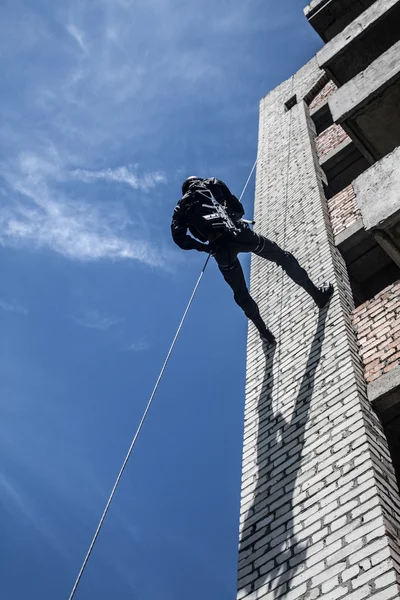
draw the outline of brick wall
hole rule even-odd
[[[327,201],[328,209],[334,235],[336,236],[343,231],[358,219],[361,218],[361,213],[357,203],[354,189],[352,185],[350,185],[334,196]]]
[[[376,296],[355,309],[354,314],[354,325],[356,330],[360,352],[365,371],[365,378],[367,382],[371,382],[400,364],[400,280],[385,289]]]
[[[349,137],[341,126],[336,124],[333,124],[319,135],[315,139],[317,155],[321,158],[340,145],[344,140],[349,139]]]
[[[262,314],[279,341],[276,350],[265,351],[252,324],[248,335],[238,583],[238,598],[249,600],[345,599],[350,600],[389,600],[400,597],[398,584],[400,580],[394,561],[400,553],[400,500],[390,456],[381,426],[367,399],[365,380],[352,321],[354,306],[346,268],[342,257],[334,244],[320,177],[308,107],[301,101],[323,75],[314,60],[261,101],[255,207],[256,229],[293,253],[315,281],[332,280],[336,291],[328,310],[319,312],[305,292],[297,286],[274,264],[253,255],[251,266],[251,292],[259,304]],[[296,93],[300,102],[286,113],[284,103]]]
[[[331,95],[338,89],[336,85],[330,80],[310,103],[309,106],[310,112],[316,109],[324,103],[329,97]]]

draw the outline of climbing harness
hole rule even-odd
[[[162,378],[181,330],[205,271],[211,255],[209,254],[205,262],[192,293],[179,325],[153,390],[140,422],[119,472],[92,540],[77,577],[68,600],[73,600],[78,587],[100,532],[114,496],[130,457],[138,437],[140,433]],[[241,202],[257,163],[256,159],[239,199]]]
[[[211,226],[215,229],[224,229],[235,235],[239,234],[240,230],[235,223],[224,206],[217,202],[211,191],[207,190],[208,194],[207,194],[199,190],[197,192],[208,200],[211,200],[212,204],[202,204],[202,207],[210,210],[209,214],[201,215],[206,221],[211,222]]]
[[[241,218],[235,221],[229,214],[225,206],[217,202],[210,190],[209,193],[212,198],[208,198],[204,192],[197,191],[203,196],[212,201],[212,205],[202,204],[202,207],[209,209],[211,212],[202,216],[205,220],[211,222],[212,227],[216,229],[224,228],[225,229],[236,235],[240,232],[239,223],[242,223],[250,225],[254,225],[256,221]]]

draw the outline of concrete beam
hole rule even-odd
[[[363,70],[400,39],[400,0],[376,0],[369,8],[362,13],[341,32],[321,49],[317,54],[317,60],[319,65],[338,86],[342,85]]]
[[[353,182],[357,203],[361,212],[365,228],[369,230],[376,228],[385,228],[386,224],[394,220],[398,216],[400,219],[400,146],[398,148],[386,156],[368,169],[357,178]]]
[[[344,254],[354,247],[357,246],[361,238],[363,239],[365,234],[364,229],[362,218],[358,218],[356,221],[349,226],[343,231],[336,235],[334,240],[336,245],[339,249]]]
[[[342,157],[344,151],[348,151],[353,144],[352,139],[346,139],[322,157],[319,162],[320,162],[321,167],[326,168],[330,168],[343,160]]]
[[[310,116],[314,121],[316,114],[317,116],[319,112],[322,112],[328,110],[330,111],[329,106],[328,99],[327,97],[325,101],[320,104],[319,104],[314,108],[310,110]]]
[[[400,247],[396,243],[390,236],[386,231],[377,229],[373,231],[374,237],[380,245],[385,251],[392,259],[395,264],[400,268]]]
[[[328,99],[333,119],[336,123],[340,123],[358,146],[365,149],[364,155],[372,156],[374,160],[378,160],[396,148],[400,138],[400,40],[372,63],[369,67],[340,88]]]
[[[399,401],[400,396],[395,397],[392,393],[400,388],[400,365],[369,384],[367,389],[370,402],[373,403],[375,408],[379,411],[385,410],[389,408]]]
[[[328,4],[330,0],[311,0],[311,1],[304,9],[304,13],[307,18],[308,18],[317,12],[317,11],[322,9],[326,4]]]
[[[375,0],[311,0],[308,6],[304,9],[304,13],[310,24],[326,43],[339,33],[352,21],[372,4]]]
[[[399,41],[365,70],[335,92],[329,99],[329,104],[333,118],[335,123],[341,123],[358,111],[371,100],[371,97],[375,97],[387,87],[391,83],[395,82],[400,75],[400,41]]]
[[[354,180],[357,176],[368,168],[368,162],[355,145],[352,140],[348,138],[320,159],[320,165],[324,172],[327,178],[328,188],[326,192],[329,198],[342,190]]]

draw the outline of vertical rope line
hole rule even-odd
[[[68,600],[73,600],[78,587],[98,537],[117,489],[134,447],[138,437],[141,431],[164,373],[175,345],[200,283],[203,276],[211,255],[209,254],[202,269],[184,313],[169,350],[149,400],[140,422],[118,475],[99,522],[92,540],[77,577]],[[252,169],[240,196],[240,201],[245,192],[258,160],[257,158]]]
[[[133,450],[134,446],[142,428],[165,370],[178,337],[204,273],[211,255],[208,255],[204,265],[191,296],[178,328],[165,360],[143,415],[123,463],[113,487],[89,548],[70,595],[69,600],[73,599],[78,586],[95,544],[118,486],[129,459]]]
[[[242,192],[239,198],[239,201],[241,201],[243,197],[253,173],[258,161],[258,157],[257,157],[252,168],[247,180],[244,187]]]
[[[283,205],[284,211],[284,218],[283,241],[282,247],[285,251],[286,241],[287,218],[288,208],[289,176],[291,153],[292,132],[293,108],[289,112],[288,139],[287,171],[286,175],[285,196]],[[282,270],[281,281],[279,319],[279,345],[277,361],[278,366],[280,365],[281,357],[282,322],[283,314],[283,303],[284,281],[285,272]],[[280,405],[281,372],[279,369],[277,376],[277,408],[279,411]],[[294,87],[294,77],[292,77],[291,96],[293,95]]]

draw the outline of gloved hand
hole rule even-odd
[[[212,257],[214,254],[214,252],[212,248],[211,244],[204,244],[202,250],[204,252],[209,253]]]

